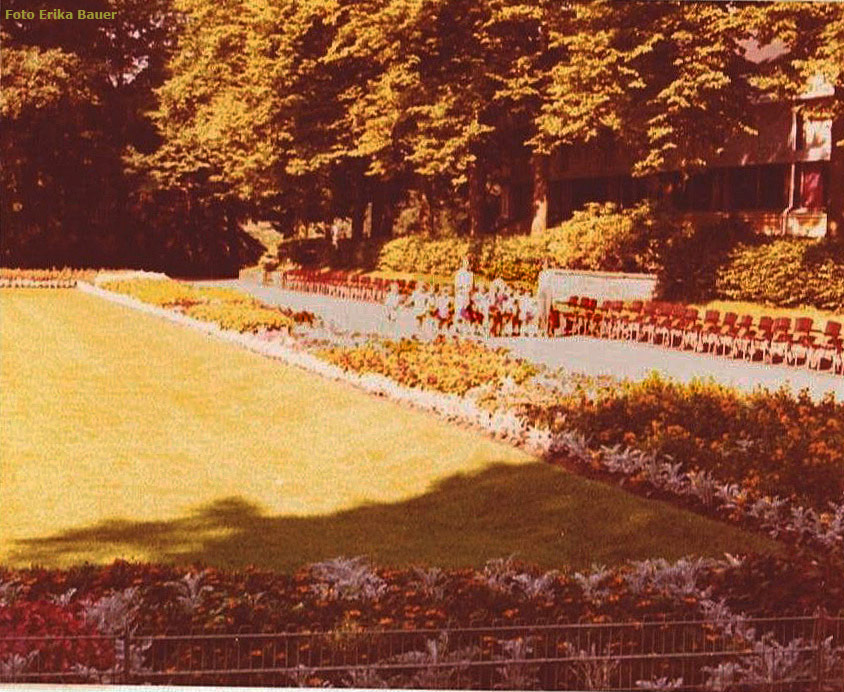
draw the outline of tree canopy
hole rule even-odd
[[[390,225],[390,206],[410,189],[420,193],[430,207],[447,198],[465,203],[473,232],[482,229],[481,197],[523,160],[539,160],[562,147],[593,142],[628,151],[633,172],[640,175],[666,168],[693,170],[711,162],[731,136],[755,130],[750,105],[767,92],[786,99],[802,93],[818,73],[838,88],[830,106],[840,113],[844,88],[844,6],[833,3],[655,2],[517,0],[91,0],[85,8],[118,10],[116,23],[4,21],[3,153],[4,229],[13,239],[3,247],[34,246],[44,234],[81,241],[93,207],[119,246],[121,214],[168,235],[187,219],[198,239],[247,217],[275,219],[287,230],[298,221],[350,216],[359,234],[366,206],[372,202],[373,230]],[[778,43],[782,48],[761,62],[747,46]],[[159,211],[138,212],[146,199]]]

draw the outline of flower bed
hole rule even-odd
[[[293,326],[293,320],[276,310],[250,304],[238,302],[239,303],[201,303],[192,305],[184,309],[185,314],[201,321],[217,323],[222,329],[236,331],[242,333],[248,332],[255,333],[261,331],[290,330]]]
[[[497,384],[508,378],[520,384],[537,373],[537,366],[509,356],[505,349],[488,349],[472,341],[440,337],[431,342],[404,339],[398,342],[383,340],[371,340],[365,344],[353,347],[333,347],[319,351],[318,355],[346,370],[362,373],[378,373],[409,387],[419,386],[441,392],[461,395],[478,386],[491,383]]]
[[[139,279],[107,281],[100,285],[105,290],[127,295],[148,304],[165,308],[176,308],[192,318],[218,324],[222,329],[243,332],[290,330],[294,323],[314,323],[314,314],[304,311],[294,311],[290,309],[266,306],[256,299],[237,290],[223,287],[199,287],[167,279]]]
[[[165,279],[129,279],[103,282],[101,287],[107,290],[127,295],[146,303],[160,307],[187,306],[205,302],[198,289],[190,285]]]
[[[47,288],[61,288],[74,287],[79,280],[91,280],[97,275],[97,270],[63,268],[59,269],[30,269],[0,268],[0,288],[40,287]]]
[[[805,392],[794,395],[785,388],[773,393],[765,391],[743,394],[724,386],[699,382],[683,385],[653,376],[643,381],[606,388],[595,397],[579,396],[559,397],[555,404],[540,404],[527,411],[528,419],[549,421],[552,416],[558,421],[550,426],[557,432],[573,428],[599,445],[632,447],[679,462],[683,471],[708,472],[720,480],[739,484],[742,490],[783,496],[792,501],[822,510],[831,502],[839,502],[844,496],[844,402],[836,403],[832,394],[816,403]]]
[[[617,648],[598,651],[600,655],[645,652],[650,645],[640,624],[647,621],[688,621],[685,629],[690,641],[705,637],[712,651],[718,646],[741,652],[764,644],[772,657],[786,653],[791,641],[775,642],[743,622],[745,617],[780,617],[788,613],[810,613],[823,606],[831,615],[844,610],[844,589],[827,575],[841,565],[758,556],[730,557],[726,560],[684,559],[672,564],[660,559],[635,562],[613,569],[597,567],[583,573],[541,571],[509,559],[490,560],[482,570],[423,568],[399,570],[375,567],[362,558],[339,558],[308,566],[291,575],[253,570],[235,572],[119,562],[103,567],[84,566],[65,570],[0,570],[0,622],[7,624],[4,633],[64,636],[132,633],[131,668],[139,677],[153,668],[172,672],[196,667],[175,642],[144,642],[144,637],[166,632],[171,635],[318,632],[317,637],[299,640],[305,649],[318,648],[305,658],[312,667],[345,660],[349,666],[398,662],[392,654],[408,642],[425,652],[439,629],[515,625],[522,623],[641,623],[628,629],[614,628]],[[52,640],[49,651],[39,640],[8,642],[0,641],[0,671],[6,671],[13,659],[20,676],[31,670],[74,674],[74,680],[113,679],[124,667],[122,641]],[[236,639],[214,639],[216,654],[243,655],[243,661],[262,660],[260,640],[252,639],[244,652]],[[483,640],[486,660],[506,660],[509,638],[516,636],[503,629],[489,631]],[[339,684],[350,671],[311,672],[322,683]],[[661,643],[660,654],[686,652],[686,638]],[[842,663],[840,640],[828,646],[829,665]],[[272,661],[277,667],[296,666],[295,645],[284,658]],[[353,661],[340,655],[346,645],[362,646]],[[576,656],[590,647],[576,646],[555,654]],[[354,637],[363,630],[384,632],[376,639]],[[479,660],[480,651],[462,651],[465,660]],[[534,645],[542,647],[542,631],[534,631]],[[793,631],[789,639],[801,641]],[[814,649],[806,648],[812,661]]]
[[[539,368],[511,356],[503,349],[491,350],[475,342],[441,339],[432,342],[372,340],[364,345],[317,350],[317,354],[348,371],[380,373],[405,386],[464,395],[468,392],[487,408],[517,413],[531,427],[549,430],[553,435],[575,430],[593,443],[595,448],[621,446],[678,462],[682,472],[707,472],[723,482],[739,484],[744,491],[777,496],[821,510],[844,497],[844,402],[836,402],[832,394],[815,403],[805,391],[796,395],[785,389],[744,394],[725,386],[700,382],[680,384],[653,376],[637,384],[568,374],[535,379]]]

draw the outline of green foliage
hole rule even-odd
[[[691,170],[712,161],[721,146],[736,134],[752,130],[749,105],[760,95],[760,76],[790,69],[787,57],[761,67],[746,58],[740,47],[748,36],[774,34],[783,26],[799,28],[788,33],[793,56],[833,64],[837,53],[825,46],[841,13],[836,9],[814,11],[778,6],[770,12],[735,3],[588,2],[580,3],[458,0],[454,2],[425,3],[396,0],[282,2],[256,8],[242,1],[178,0],[177,7],[187,18],[156,117],[165,145],[144,163],[157,184],[198,189],[204,197],[240,202],[284,217],[292,229],[295,220],[353,216],[389,188],[397,195],[410,189],[434,197],[478,198],[485,182],[505,179],[507,162],[569,144],[594,143],[625,147],[639,173],[670,165]],[[428,218],[400,224],[432,232],[439,223]],[[472,230],[478,230],[478,204],[468,205]]]
[[[278,256],[281,261],[303,266],[322,266],[329,263],[332,257],[332,249],[330,241],[324,238],[295,238],[282,241],[278,247]]]
[[[821,242],[798,239],[755,240],[743,223],[731,220],[696,220],[665,215],[647,202],[631,209],[619,210],[612,205],[589,205],[566,222],[543,233],[527,236],[492,236],[474,240],[455,238],[429,240],[416,235],[398,238],[383,244],[378,259],[378,270],[447,275],[455,273],[464,257],[469,257],[475,272],[490,279],[501,277],[511,283],[535,286],[544,260],[549,259],[554,266],[584,270],[658,273],[658,292],[666,299],[689,303],[720,299],[746,301],[784,307],[811,306],[830,311],[844,310],[844,247],[831,240]]]
[[[629,151],[636,172],[671,166],[690,171],[712,161],[725,141],[752,128],[749,105],[764,89],[788,96],[818,70],[839,87],[833,100],[840,106],[844,7],[821,3],[703,3],[502,1],[312,0],[253,3],[245,0],[91,0],[87,9],[118,11],[116,24],[4,21],[2,252],[4,264],[65,263],[143,264],[160,268],[195,266],[204,273],[227,273],[247,254],[254,263],[262,249],[246,246],[236,230],[245,218],[269,218],[288,235],[298,223],[349,217],[359,237],[365,207],[372,201],[375,237],[393,227],[393,207],[411,191],[425,197],[426,210],[405,210],[395,227],[402,231],[439,233],[482,229],[484,189],[511,176],[514,164],[567,145],[586,143]],[[634,244],[634,260],[627,259],[627,228],[611,228],[610,240],[592,239],[587,250],[575,256],[565,231],[550,252],[577,267],[650,266],[650,249]],[[496,273],[505,271],[504,257],[526,257],[511,274],[532,279],[537,248],[508,241],[487,253]],[[789,52],[761,65],[748,61],[741,48],[750,36],[784,39]],[[32,0],[30,8],[51,7],[46,0]]]
[[[730,254],[737,245],[752,239],[752,233],[741,222],[724,219],[711,220],[686,218],[678,222],[675,232],[670,235],[664,247],[658,269],[659,280],[657,289],[662,298],[679,302],[699,302],[708,301],[716,295],[715,279],[719,269],[729,263]]]
[[[380,253],[378,263],[378,270],[418,273],[449,274],[456,271],[465,257],[469,254],[470,243],[467,239],[453,238],[429,240],[419,236],[413,235],[395,239],[385,244]]]
[[[399,238],[384,244],[379,257],[378,268],[382,270],[416,273],[451,274],[458,269],[463,258],[469,256],[476,272],[490,279],[501,277],[509,282],[535,285],[544,260],[549,259],[555,266],[579,269],[640,272],[657,270],[661,253],[673,226],[648,203],[620,211],[613,205],[590,205],[559,226],[536,235],[503,237],[493,236],[472,240],[457,238],[430,240],[417,236]]]
[[[613,204],[590,204],[574,213],[571,219],[548,231],[548,253],[558,265],[574,269],[635,272],[652,272],[658,269],[663,247],[673,227],[647,202],[630,209],[620,210]]]
[[[783,239],[774,241],[739,245],[731,251],[727,262],[716,270],[714,291],[716,298],[752,301],[776,306],[789,307],[805,305],[832,311],[844,311],[844,245],[830,241],[812,242],[796,239]]]
[[[835,240],[814,241],[802,239],[756,239],[738,223],[706,223],[696,226],[687,221],[680,233],[669,241],[660,273],[659,291],[666,299],[690,302],[698,302],[719,299],[753,302],[776,307],[810,306],[829,311],[844,310],[844,248]]]
[[[0,37],[3,46],[4,84],[0,101],[2,173],[0,253],[2,263],[29,266],[68,264],[76,266],[126,266],[146,259],[139,250],[151,234],[148,225],[139,222],[137,210],[130,199],[132,186],[126,179],[122,155],[127,145],[149,150],[156,141],[146,113],[152,106],[154,86],[163,78],[163,67],[171,46],[170,39],[178,24],[169,7],[169,0],[91,0],[86,10],[118,11],[119,22],[81,21],[37,21],[4,19]],[[46,0],[26,2],[26,10],[54,9]]]

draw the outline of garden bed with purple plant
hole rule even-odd
[[[815,660],[806,634],[794,629],[789,636],[761,629],[753,618],[844,610],[844,584],[834,576],[842,563],[796,555],[787,559],[759,556],[636,562],[614,569],[597,567],[585,572],[542,572],[510,559],[491,560],[483,570],[395,569],[373,567],[364,558],[338,559],[310,565],[291,575],[249,569],[235,572],[119,562],[103,567],[84,566],[67,570],[0,570],[0,679],[26,679],[27,672],[66,681],[115,680],[127,663],[122,647],[127,641],[135,680],[186,681],[176,673],[216,669],[197,664],[209,642],[213,645],[218,682],[291,683],[291,668],[303,676],[299,684],[345,686],[362,683],[362,673],[394,686],[464,685],[463,679],[449,676],[468,671],[492,687],[525,670],[506,667],[517,646],[523,659],[553,644],[555,664],[568,665],[569,685],[586,685],[583,664],[605,662],[607,656],[629,655],[632,668],[603,671],[609,675],[664,682],[645,689],[675,689],[683,685],[681,671],[668,655],[658,666],[645,665],[648,652],[699,654],[708,650],[728,654],[735,665],[728,670],[704,657],[681,668],[687,680],[749,682],[759,653],[779,662],[783,681],[796,676]],[[824,646],[830,671],[843,660],[840,640],[832,638]],[[444,679],[424,679],[424,664],[453,662]],[[470,648],[442,634],[446,629],[469,636],[469,627],[483,633]],[[669,646],[664,633],[681,627],[684,637]],[[286,634],[284,648],[275,637],[225,637],[246,634]],[[496,662],[496,666],[471,668],[470,663]],[[527,636],[524,623],[535,627]],[[269,665],[286,672],[270,673]]]

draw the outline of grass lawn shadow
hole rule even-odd
[[[521,559],[547,567],[585,567],[592,563],[613,564],[629,559],[653,557],[677,558],[687,554],[707,555],[776,550],[774,542],[660,502],[636,497],[614,487],[587,480],[542,463],[522,465],[497,464],[474,474],[457,474],[437,483],[429,491],[411,499],[393,503],[363,504],[354,508],[318,516],[274,516],[244,497],[221,498],[186,516],[165,521],[109,520],[45,537],[17,540],[8,554],[12,564],[54,566],[83,561],[104,562],[117,557],[178,563],[198,563],[235,568],[250,565],[290,572],[303,564],[341,555],[367,555],[379,563],[393,565],[428,564],[450,567],[481,565],[490,558],[515,554]]]

